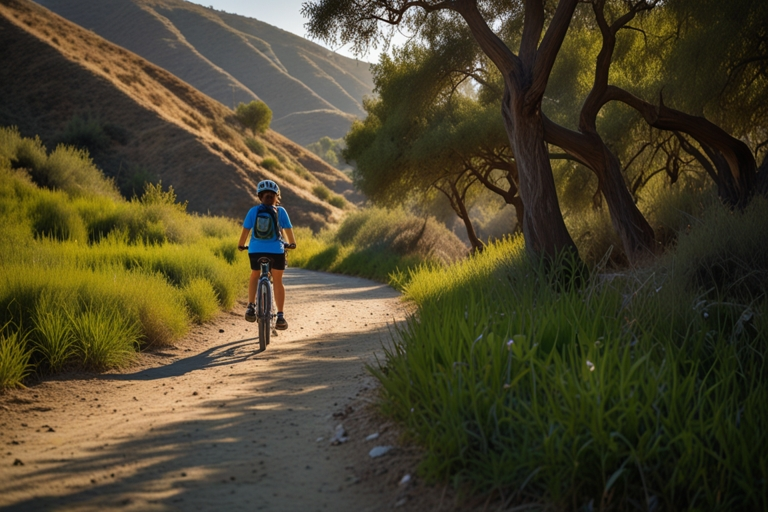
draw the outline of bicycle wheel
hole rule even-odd
[[[259,324],[259,342],[260,350],[264,351],[269,342],[271,331],[272,307],[272,293],[268,282],[264,279],[259,281],[257,291],[257,320]]]

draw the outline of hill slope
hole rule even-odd
[[[181,0],[37,0],[37,3],[166,69],[202,92],[232,108],[239,102],[248,102],[257,98],[267,103],[273,111],[273,128],[304,146],[326,136],[337,138],[345,134],[354,118],[365,116],[361,105],[363,96],[371,93],[373,86],[368,64],[341,56],[302,38],[257,20],[204,7]]]
[[[317,198],[312,191],[322,185],[339,194],[354,195],[349,179],[282,135],[269,130],[260,140],[263,156],[254,153],[244,142],[246,135],[230,110],[159,67],[54,14],[29,0],[0,0],[0,125],[17,125],[23,136],[38,136],[51,148],[78,115],[95,119],[109,136],[108,145],[98,151],[95,159],[108,175],[117,176],[138,169],[149,172],[174,188],[181,200],[189,200],[189,210],[241,218],[255,201],[256,182],[265,177],[281,182],[284,201],[295,223],[317,229],[339,220],[343,211]]]

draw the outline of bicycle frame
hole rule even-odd
[[[276,314],[274,304],[274,291],[271,278],[269,258],[262,258],[259,260],[260,268],[260,275],[257,286],[257,293],[256,297],[257,305],[257,320],[259,327],[259,337],[260,349],[263,351],[269,343],[270,336],[274,328],[274,323],[276,319]]]

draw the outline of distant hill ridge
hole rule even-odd
[[[227,13],[180,0],[36,0],[42,6],[171,72],[194,87],[231,108],[240,102],[248,102],[257,98],[267,103],[273,111],[273,129],[304,146],[323,137],[339,138],[344,135],[355,117],[363,117],[362,97],[372,92],[373,85],[368,63],[347,58],[300,37],[255,19]]]
[[[166,186],[173,185],[180,200],[189,201],[189,210],[241,218],[256,201],[256,183],[268,177],[281,183],[283,199],[295,223],[318,229],[340,220],[344,211],[328,202],[328,189],[353,201],[359,199],[347,177],[292,141],[271,130],[246,144],[247,133],[234,118],[231,110],[165,70],[28,0],[0,0],[0,126],[16,125],[25,137],[39,135],[50,150],[77,116],[88,116],[109,129],[109,144],[95,152],[95,160],[109,175],[118,177],[137,168],[149,171]]]

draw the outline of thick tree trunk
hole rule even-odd
[[[520,196],[525,206],[521,221],[527,249],[534,254],[553,259],[560,253],[564,251],[577,254],[576,246],[566,228],[559,205],[547,147],[545,141],[540,109],[529,109],[519,100],[523,95],[506,93],[502,105],[502,111],[510,142],[513,148],[518,169]]]
[[[544,6],[541,0],[525,1],[524,27],[519,56],[514,55],[506,45],[488,26],[479,11],[476,0],[454,1],[452,8],[461,14],[484,53],[493,61],[505,79],[505,91],[502,109],[505,125],[518,167],[520,196],[525,207],[522,220],[522,227],[528,253],[553,261],[559,253],[568,253],[578,261],[577,249],[565,226],[559,206],[542,123],[541,103],[550,73],[567,30],[578,0],[560,0],[547,30],[542,34],[545,18]]]

